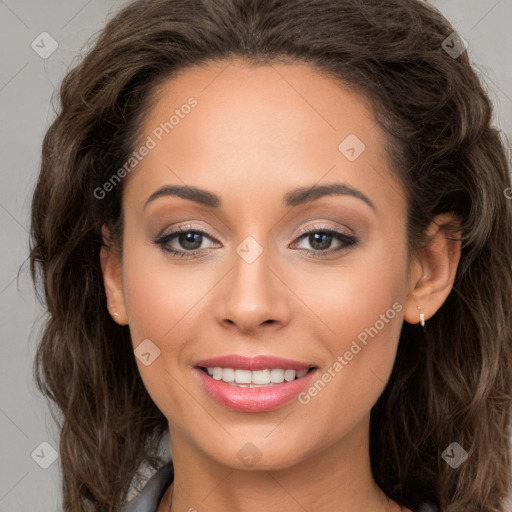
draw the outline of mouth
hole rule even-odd
[[[277,386],[285,382],[291,382],[302,378],[312,371],[316,370],[317,366],[299,370],[279,368],[269,368],[258,370],[249,370],[245,369],[214,366],[216,367],[206,367],[198,366],[197,368],[205,373],[214,380],[221,381],[232,386],[253,388],[270,387]]]
[[[302,391],[311,384],[319,372],[319,367],[315,364],[268,356],[249,357],[238,355],[231,355],[199,361],[194,367],[195,373],[206,392],[219,404],[229,409],[240,412],[263,412],[273,410],[291,402]]]

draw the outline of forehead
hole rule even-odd
[[[180,111],[192,96],[199,103],[190,114],[200,122],[181,123],[184,117],[180,116],[180,131],[175,124],[172,129],[174,137],[168,143],[176,143],[180,134],[189,135],[186,125],[193,124],[194,131],[203,140],[220,134],[238,139],[248,134],[254,142],[268,143],[272,140],[279,145],[296,142],[298,138],[308,138],[317,141],[326,137],[336,140],[348,129],[364,138],[370,130],[372,138],[381,133],[375,133],[375,120],[368,103],[363,96],[350,92],[344,84],[327,77],[317,69],[303,64],[279,64],[257,65],[242,61],[223,61],[186,69],[173,79],[166,82],[157,89],[154,99],[153,108],[148,116],[144,132],[148,133]]]
[[[188,68],[158,88],[141,131],[141,144],[151,139],[153,147],[141,161],[136,172],[130,175],[129,195],[147,195],[164,182],[197,185],[214,190],[222,186],[222,195],[249,190],[255,191],[275,187],[282,189],[322,181],[350,181],[353,186],[364,185],[369,193],[379,193],[380,181],[397,180],[391,173],[386,150],[387,138],[375,121],[371,108],[364,98],[305,64],[290,64],[252,65],[243,62],[221,61],[204,66]]]

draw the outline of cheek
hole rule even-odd
[[[323,395],[317,402],[318,414],[328,414],[328,410],[338,411],[343,410],[352,411],[352,418],[368,411],[374,404],[383,390],[393,367],[403,320],[403,306],[406,290],[407,255],[405,246],[397,245],[393,252],[384,244],[375,244],[374,249],[361,253],[361,259],[348,261],[346,266],[330,274],[329,284],[315,289],[326,291],[309,296],[318,315],[329,328],[322,343],[330,355],[324,362],[320,377],[322,381],[304,397],[304,403],[318,395]],[[310,276],[308,282],[310,287],[315,277],[318,284],[322,283],[320,270],[316,276]],[[320,408],[320,402],[331,404],[326,408]]]
[[[165,339],[176,339],[173,333],[186,330],[192,322],[201,298],[207,294],[209,289],[202,273],[197,265],[193,271],[191,266],[184,266],[172,263],[155,247],[136,244],[131,247],[127,247],[124,265],[124,282],[125,302],[134,346],[144,338],[154,339],[156,343]]]
[[[364,247],[343,259],[338,266],[325,267],[320,266],[309,268],[300,279],[298,273],[296,282],[303,284],[294,288],[305,297],[305,301],[328,328],[331,352],[344,352],[346,344],[362,333],[376,325],[382,340],[382,346],[388,341],[392,343],[396,342],[400,330],[403,305],[407,287],[407,254],[405,245],[398,239],[395,244],[384,240],[375,239],[369,247]]]
[[[186,362],[190,359],[187,355],[187,334],[199,320],[194,315],[199,309],[194,308],[206,291],[204,281],[200,279],[199,273],[185,272],[181,265],[173,265],[162,255],[157,254],[160,249],[138,243],[126,247],[123,269],[123,282],[126,308],[132,342],[135,349],[145,340],[150,340],[158,349],[158,356],[148,365],[137,359],[138,368],[147,391],[159,409],[169,418],[187,418],[190,414],[190,400],[183,393],[186,383],[183,378]]]

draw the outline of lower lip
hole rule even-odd
[[[243,412],[260,412],[269,411],[280,407],[289,402],[309,385],[317,372],[317,370],[310,370],[305,376],[290,382],[285,382],[271,386],[250,388],[231,385],[220,380],[215,380],[202,370],[198,368],[194,368],[199,378],[208,393],[218,402],[222,405],[232,410]]]

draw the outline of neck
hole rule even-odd
[[[360,512],[371,510],[377,512],[397,512],[397,505],[389,500],[375,482],[371,470],[369,455],[369,416],[350,433],[341,440],[316,453],[304,457],[294,464],[284,468],[257,469],[257,465],[250,469],[233,468],[219,463],[200,450],[178,431],[170,428],[170,435],[175,475],[173,484],[164,497],[158,512],[182,512],[206,510],[213,512],[232,510],[280,512],[284,509],[294,512],[314,511],[323,512],[338,510]]]

